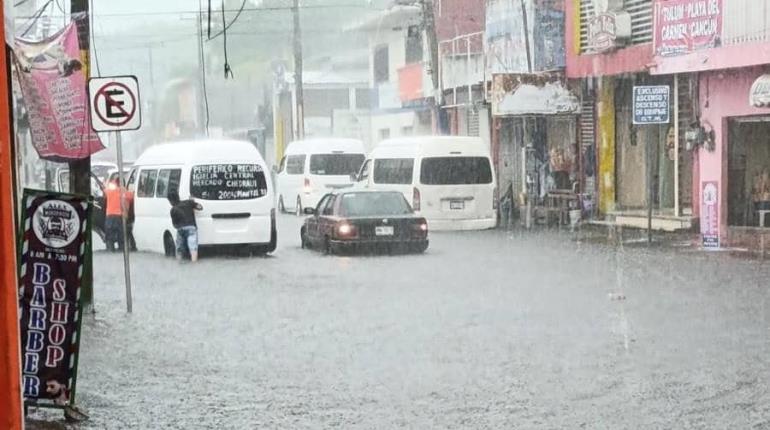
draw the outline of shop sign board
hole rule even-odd
[[[89,229],[91,205],[85,198],[67,194],[40,191],[24,190],[19,262],[19,317],[21,338],[23,393],[25,402],[45,407],[63,407],[72,406],[74,402],[82,313],[81,296],[80,292],[86,249],[86,233]]]
[[[722,32],[722,0],[657,0],[655,4],[654,31],[654,49],[657,56],[673,56],[687,54],[702,49],[713,48],[717,44]]]
[[[702,184],[702,192],[701,199],[702,203],[701,214],[701,230],[703,247],[709,249],[716,249],[720,247],[719,238],[719,190],[717,181],[704,181]]]
[[[632,103],[633,111],[633,124],[637,125],[656,124],[668,124],[670,121],[670,87],[665,85],[659,85],[657,86],[634,86],[633,91],[633,99]]]

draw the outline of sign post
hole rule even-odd
[[[645,125],[670,124],[670,87],[666,85],[659,85],[657,86],[634,86],[633,91],[633,125]],[[647,202],[647,241],[650,245],[652,241],[652,215],[654,194],[653,151],[652,142],[647,142],[646,148],[647,178],[648,191]]]
[[[126,294],[127,312],[132,313],[132,297],[131,288],[129,246],[127,226],[127,211],[125,196],[126,183],[123,177],[122,130],[138,130],[141,126],[141,114],[138,82],[135,76],[115,76],[109,77],[91,78],[88,83],[92,128],[98,132],[114,132],[116,139],[117,162],[119,171],[118,176],[123,242],[124,270]]]

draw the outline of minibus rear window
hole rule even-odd
[[[190,186],[190,193],[192,197],[204,200],[240,200],[260,198],[267,194],[267,184],[264,172],[261,166],[254,164],[212,164],[195,166],[191,169]]]
[[[434,157],[422,159],[420,179],[422,184],[431,185],[456,185],[479,184],[488,184],[492,183],[492,174],[489,159],[485,157]]]
[[[364,154],[315,154],[310,156],[310,174],[319,175],[341,175],[348,176],[358,172],[365,159]]]

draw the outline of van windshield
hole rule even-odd
[[[433,157],[422,159],[420,179],[422,184],[431,185],[452,185],[475,184],[488,184],[492,183],[492,174],[489,159],[485,157]]]
[[[261,166],[254,164],[212,164],[195,166],[191,169],[190,186],[190,193],[192,197],[207,200],[240,200],[260,198],[267,194],[267,184],[264,172]]]
[[[376,159],[374,164],[373,175],[373,182],[379,184],[412,184],[414,159],[409,158],[399,159],[393,159]]]
[[[364,154],[315,154],[310,156],[310,174],[319,175],[341,175],[348,176],[358,172],[365,158]]]

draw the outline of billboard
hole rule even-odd
[[[654,51],[657,56],[673,56],[687,54],[702,49],[715,47],[718,42],[722,32],[722,0],[657,0],[655,4],[654,29]]]

